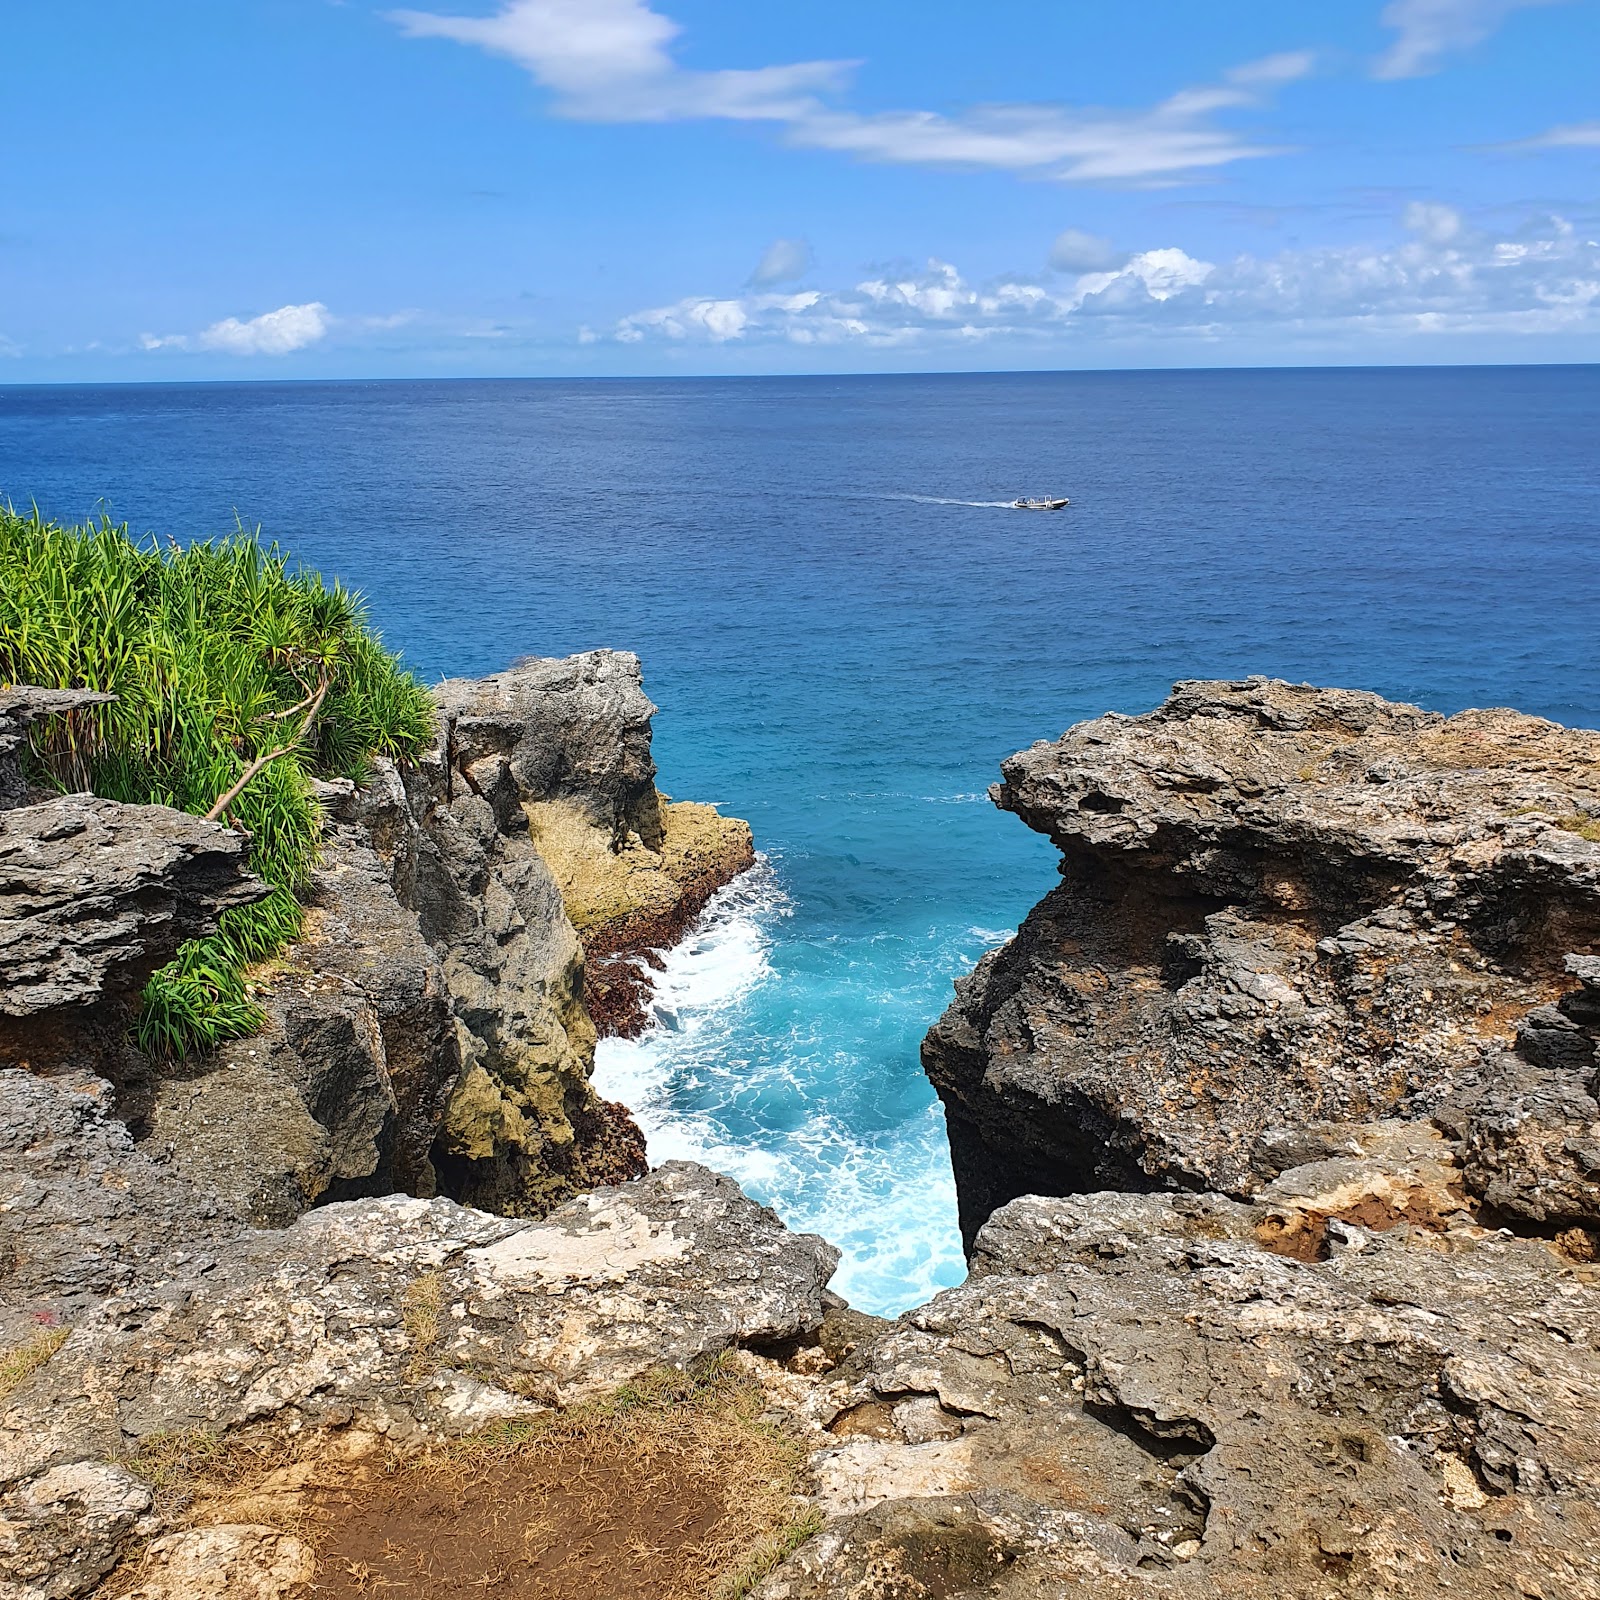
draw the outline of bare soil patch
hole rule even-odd
[[[185,1526],[247,1521],[291,1531],[315,1552],[316,1574],[295,1600],[738,1600],[817,1524],[799,1492],[806,1453],[802,1442],[761,1419],[763,1400],[754,1382],[717,1365],[698,1375],[657,1373],[602,1401],[407,1454],[381,1447],[354,1452],[336,1436],[278,1451],[228,1440],[210,1447],[191,1439],[161,1452],[158,1491],[190,1509]],[[103,1598],[125,1592],[139,1581],[134,1560],[100,1591]]]

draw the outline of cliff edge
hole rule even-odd
[[[1058,845],[1063,883],[1036,907],[1012,941],[983,960],[924,1044],[924,1064],[945,1105],[967,1242],[995,1208],[1018,1195],[1185,1188],[1249,1196],[1290,1166],[1338,1153],[1350,1127],[1381,1118],[1440,1119],[1473,1145],[1467,1180],[1500,1210],[1552,1229],[1600,1224],[1600,1150],[1590,1144],[1594,1064],[1586,983],[1600,931],[1600,735],[1508,711],[1467,711],[1448,718],[1360,693],[1256,680],[1182,683],[1148,716],[1105,716],[1006,760],[993,799]],[[1513,1100],[1544,1126],[1548,1171],[1527,1170],[1528,1119],[1511,1132]]]

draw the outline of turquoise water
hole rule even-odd
[[[367,592],[384,632],[425,676],[491,671],[515,657],[610,645],[639,651],[654,699],[662,786],[750,819],[765,860],[669,961],[657,1030],[638,1044],[603,1046],[600,1081],[637,1109],[657,1157],[697,1153],[732,1172],[796,1226],[819,1228],[848,1252],[837,1286],[867,1309],[896,1310],[962,1275],[942,1125],[917,1063],[917,1044],[961,974],[1054,882],[1053,851],[983,799],[1002,755],[1099,711],[1149,708],[1176,677],[1263,673],[1370,688],[1446,710],[1506,702],[1569,722],[1600,722],[1600,368],[713,380],[0,389],[0,493],[73,519],[95,509],[187,538],[227,530],[237,513]],[[991,502],[1059,490],[1075,503],[1058,515],[1015,513]]]

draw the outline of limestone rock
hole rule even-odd
[[[540,1216],[576,1193],[644,1171],[644,1139],[624,1108],[600,1101],[589,1085],[596,1029],[585,1003],[585,953],[569,913],[604,892],[604,913],[588,936],[670,943],[720,884],[750,862],[748,828],[699,805],[662,806],[650,757],[650,715],[634,656],[600,651],[562,661],[530,661],[484,680],[441,684],[435,743],[410,770],[380,760],[368,785],[319,784],[327,822],[303,936],[272,968],[262,1033],[154,1077],[144,1094],[124,1096],[124,1109],[153,1154],[210,1186],[227,1206],[263,1226],[283,1226],[314,1203],[399,1191],[426,1196],[439,1192],[507,1214]],[[615,950],[607,944],[593,952],[592,971]],[[606,984],[588,990],[597,1007],[605,1007]]]
[[[1223,1600],[1381,1593],[1399,1600],[1520,1593],[1595,1599],[1600,1578],[1592,1553],[1600,1536],[1600,1278],[1541,1243],[1488,1232],[1465,1218],[1448,1143],[1427,1129],[1388,1124],[1361,1130],[1352,1154],[1285,1173],[1251,1203],[1204,1195],[1104,1194],[1020,1199],[997,1211],[977,1236],[971,1279],[903,1317],[826,1396],[832,1439],[815,1459],[830,1525],[759,1590],[764,1600],[855,1594],[1177,1596]]]
[[[671,803],[656,792],[649,723],[657,708],[644,695],[638,658],[625,652],[597,651],[558,661],[530,659],[486,680],[446,682],[437,692],[446,730],[446,759],[501,818],[513,807],[522,810],[541,858],[551,870],[588,959],[586,1006],[601,1032],[633,1034],[645,1026],[650,968],[641,953],[675,944],[718,889],[754,863],[749,825],[694,802]]]
[[[1580,980],[1580,987],[1554,1004],[1533,1010],[1518,1030],[1517,1056],[1497,1056],[1478,1080],[1464,1085],[1439,1117],[1463,1138],[1464,1181],[1497,1215],[1535,1225],[1600,1229],[1600,979],[1600,959],[1575,954],[1567,958],[1566,969]]]
[[[126,805],[88,795],[73,795],[0,811],[0,1064],[27,1063],[35,1067],[94,1064],[126,1026],[132,1002],[152,972],[170,960],[184,941],[212,931],[223,911],[261,899],[268,890],[245,870],[246,840],[231,830],[163,807]]]
[[[215,1524],[163,1536],[151,1542],[141,1565],[137,1585],[125,1595],[124,1600],[288,1600],[314,1577],[314,1555],[303,1541],[279,1529],[255,1524]]]
[[[123,1546],[152,1505],[151,1487],[118,1465],[81,1461],[53,1467],[0,1494],[0,1600],[66,1600],[86,1592],[117,1563]]]
[[[137,1279],[156,1276],[239,1232],[243,1224],[206,1189],[155,1161],[135,1145],[127,1127],[115,1113],[110,1086],[98,1077],[39,1076],[15,1069],[0,1069],[0,1350],[10,1350],[79,1320],[103,1298],[127,1291]]]
[[[1600,944],[1600,847],[1587,820],[1600,815],[1600,736],[1502,710],[1441,717],[1365,694],[1257,680],[1179,684],[1163,707],[1143,717],[1106,716],[1007,760],[995,799],[1061,848],[1063,884],[1036,907],[1013,942],[985,958],[924,1045],[924,1063],[945,1104],[968,1243],[993,1209],[1018,1194],[1190,1186],[1250,1194],[1295,1156],[1283,1141],[1319,1137],[1336,1145],[1341,1127],[1389,1115],[1429,1116],[1506,1055],[1518,1022],[1571,988],[1560,957]]]
[[[416,914],[399,905],[383,862],[356,828],[339,824],[325,834],[321,863],[312,877],[304,935],[275,966],[274,980],[263,1001],[267,1021],[259,1034],[225,1044],[212,1056],[162,1080],[143,1113],[142,1131],[147,1148],[211,1187],[231,1206],[261,1226],[284,1226],[319,1199],[398,1191],[431,1195],[437,1189],[430,1154],[460,1063],[443,964],[422,936]]]
[[[250,1231],[158,1282],[138,1282],[81,1322],[47,1367],[23,1382],[0,1411],[0,1482],[75,1461],[111,1458],[153,1433],[199,1428],[218,1432],[268,1419],[284,1427],[361,1421],[393,1437],[467,1431],[495,1418],[606,1393],[655,1366],[686,1364],[734,1345],[775,1343],[807,1333],[823,1322],[823,1291],[839,1255],[819,1238],[788,1233],[774,1215],[746,1198],[732,1181],[688,1163],[671,1163],[646,1179],[574,1200],[540,1224],[488,1215],[445,1201],[395,1197],[325,1205],[283,1231]]]

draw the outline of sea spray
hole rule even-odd
[[[651,1027],[638,1039],[603,1039],[597,1051],[595,1086],[603,1096],[628,1103],[646,1134],[651,1162],[691,1158],[728,1173],[797,1229],[822,1233],[845,1253],[833,1287],[863,1309],[892,1314],[959,1280],[964,1271],[955,1224],[955,1202],[942,1114],[915,1064],[915,1043],[926,1002],[909,1018],[897,1014],[913,997],[883,988],[879,963],[841,938],[796,943],[782,935],[793,910],[778,863],[763,855],[755,867],[721,891],[656,975]],[[908,1057],[898,1097],[880,1095],[886,1019]],[[947,961],[970,963],[970,953],[951,952]],[[962,943],[988,943],[967,929]]]

